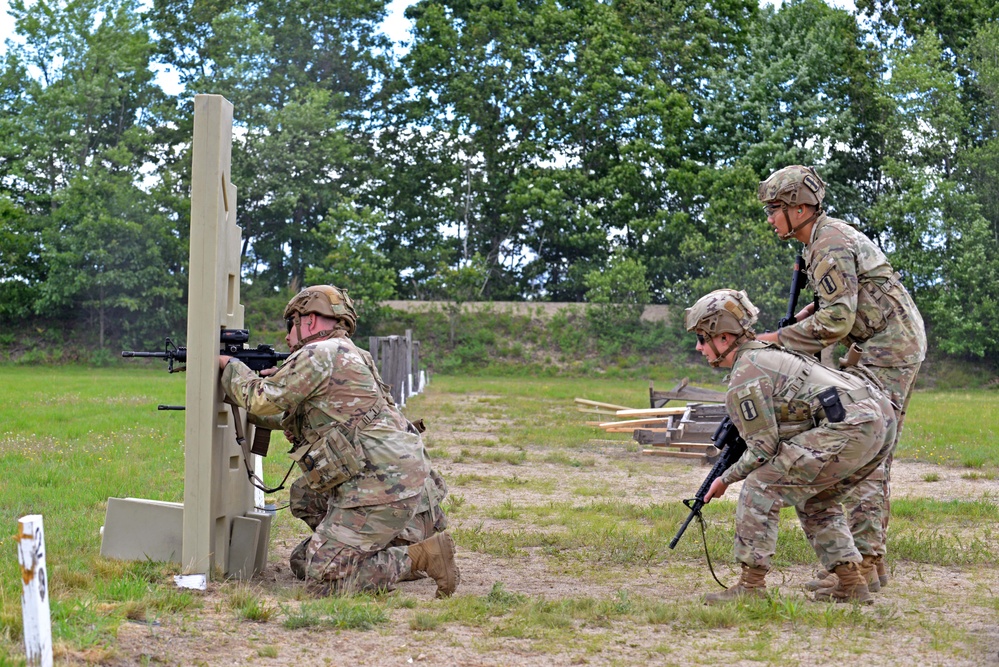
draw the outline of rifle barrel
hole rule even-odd
[[[155,352],[133,351],[122,351],[121,356],[126,358],[133,357],[160,358],[170,358],[177,355],[169,352]]]

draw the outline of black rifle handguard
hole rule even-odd
[[[797,303],[806,278],[805,273],[805,265],[802,255],[796,255],[789,293],[787,311],[785,317],[779,320],[778,325],[778,329],[795,324],[796,320]]]

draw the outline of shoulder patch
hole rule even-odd
[[[834,259],[830,257],[822,260],[817,266],[813,275],[814,289],[824,301],[834,301],[841,295],[848,291],[848,280],[844,272]]]
[[[738,418],[741,422],[740,432],[746,438],[768,427],[768,420],[765,415],[761,414],[761,409],[765,405],[761,391],[758,385],[754,383],[746,387],[741,388],[737,395],[736,406],[739,412]]]

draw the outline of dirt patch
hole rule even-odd
[[[249,584],[213,583],[203,595],[203,608],[196,612],[165,615],[150,623],[123,623],[111,652],[97,656],[60,652],[59,661],[66,664],[153,665],[533,665],[675,665],[723,663],[734,665],[786,664],[804,667],[837,664],[972,666],[999,664],[999,568],[995,564],[964,567],[927,566],[892,561],[891,581],[872,607],[858,608],[854,625],[831,624],[827,627],[795,623],[794,610],[811,604],[801,586],[813,575],[813,566],[789,566],[771,574],[770,581],[784,596],[788,619],[746,627],[740,624],[709,626],[681,619],[667,622],[572,621],[572,643],[498,633],[495,626],[444,622],[430,629],[415,629],[418,614],[435,614],[445,603],[432,600],[435,585],[429,580],[400,583],[394,599],[412,599],[414,605],[388,605],[389,620],[369,630],[286,629],[278,618],[259,624],[240,619],[224,604],[234,585],[251,586],[269,606],[293,608],[302,603],[301,585],[287,568],[288,555],[306,531],[291,529],[272,540],[269,567]],[[562,453],[589,461],[584,467],[544,462],[550,451],[525,442],[526,465],[445,458],[436,461],[464,508],[452,518],[452,528],[470,530],[504,524],[489,515],[505,504],[540,507],[548,503],[588,504],[585,491],[635,505],[677,503],[700,485],[707,467],[644,456],[621,444],[586,444]],[[697,613],[699,595],[717,589],[700,562],[678,563],[665,557],[649,566],[598,564],[553,557],[542,548],[527,548],[508,558],[470,550],[459,542],[457,558],[463,577],[458,596],[488,596],[498,583],[509,593],[549,600],[638,598],[684,603],[689,613]],[[967,470],[899,460],[892,469],[895,497],[999,501],[999,480],[967,479]],[[502,420],[435,417],[434,445],[453,456],[464,446],[490,452]],[[736,569],[728,561],[717,566],[724,581],[734,581]],[[735,499],[739,487],[729,490],[727,498]]]

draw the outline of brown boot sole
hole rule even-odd
[[[453,580],[446,577],[442,580],[435,579],[438,587],[436,593],[437,598],[449,597],[453,594],[460,582],[460,571],[454,557],[455,549],[453,538],[448,533],[440,533],[441,537],[440,541],[441,553],[445,563],[451,563],[453,568]]]

